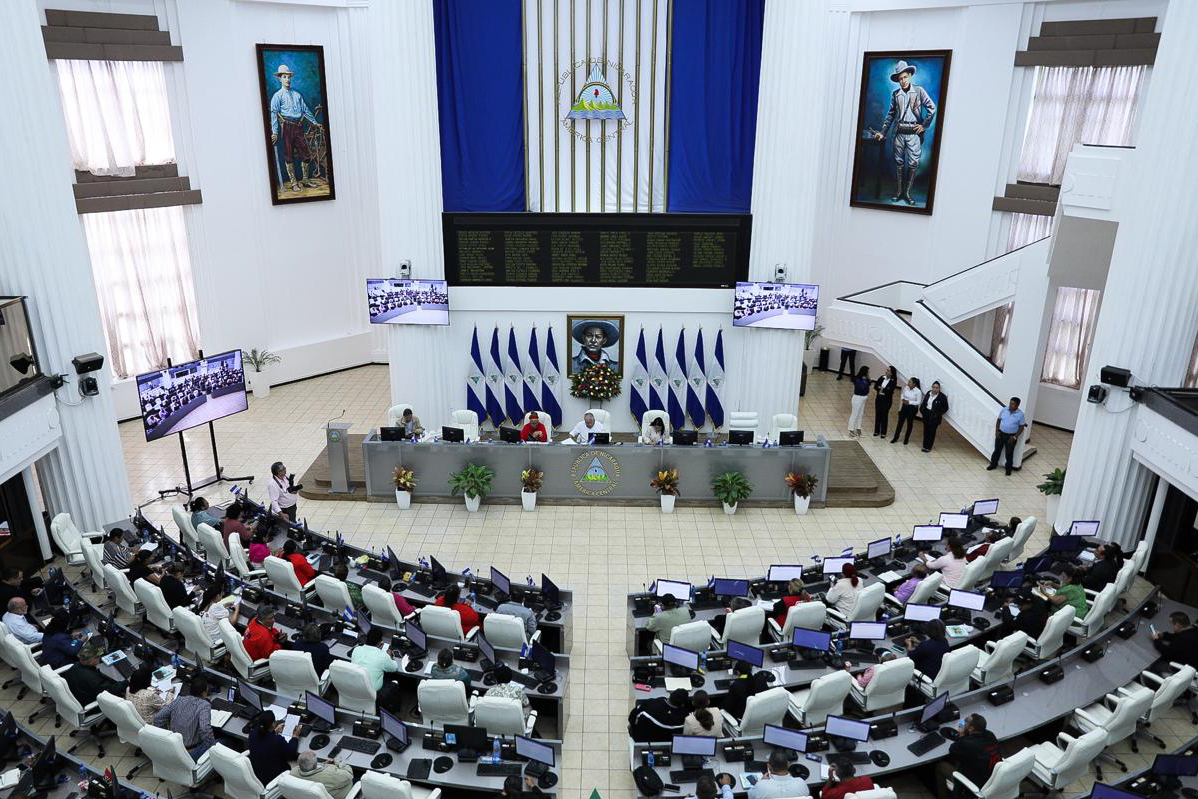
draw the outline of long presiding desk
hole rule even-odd
[[[792,497],[784,479],[787,472],[810,473],[820,478],[812,501],[822,503],[826,500],[831,448],[821,435],[813,442],[792,447],[736,445],[702,446],[619,444],[597,446],[562,444],[515,444],[488,441],[472,443],[383,441],[373,432],[363,442],[367,494],[371,497],[394,497],[393,471],[400,466],[414,470],[419,477],[418,494],[448,496],[448,476],[468,464],[481,464],[494,470],[497,476],[489,496],[518,500],[521,491],[520,472],[532,466],[544,471],[546,477],[537,497],[554,500],[629,501],[653,501],[658,495],[649,483],[659,469],[678,468],[680,496],[688,500],[716,501],[710,487],[713,476],[730,471],[741,471],[754,487],[753,497],[745,502],[789,503]]]

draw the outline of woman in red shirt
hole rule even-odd
[[[460,614],[463,635],[468,635],[472,629],[478,627],[480,619],[477,612],[469,605],[460,601],[460,587],[457,583],[449,587],[436,599],[434,605],[451,608]]]
[[[774,607],[774,617],[779,626],[784,627],[789,610],[792,606],[801,602],[810,601],[810,596],[805,592],[801,578],[790,579],[787,588],[787,595],[780,598]]]
[[[305,586],[317,573],[302,553],[298,552],[298,545],[294,540],[288,539],[284,545],[283,550],[284,559],[292,563],[296,576],[301,586]]]

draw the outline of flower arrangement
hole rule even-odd
[[[531,467],[521,472],[522,490],[527,493],[536,493],[541,487],[544,481],[545,472]]]
[[[571,384],[570,391],[571,396],[600,402],[610,400],[621,393],[620,378],[616,372],[604,364],[590,364],[579,372],[575,372],[570,375]]]
[[[393,480],[396,490],[410,492],[414,491],[416,482],[413,470],[404,468],[401,466],[394,469],[393,476]]]
[[[785,480],[792,494],[801,498],[810,497],[814,491],[819,481],[818,477],[812,474],[798,474],[794,472],[790,472],[786,475]]]
[[[658,471],[655,477],[650,484],[660,495],[679,496],[679,474],[678,469],[674,469]]]

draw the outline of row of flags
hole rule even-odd
[[[539,346],[537,329],[533,328],[526,351],[528,361],[523,366],[513,325],[509,330],[506,351],[501,351],[499,327],[494,327],[488,351],[481,351],[476,325],[472,336],[470,368],[467,379],[467,408],[477,414],[480,423],[489,418],[497,429],[507,418],[517,425],[521,423],[525,414],[531,411],[545,412],[550,418],[554,427],[562,423],[562,411],[556,394],[561,378],[552,327],[548,330],[543,360]]]
[[[632,364],[630,408],[639,425],[646,411],[663,410],[668,413],[672,430],[684,427],[688,416],[695,428],[702,428],[709,418],[713,428],[721,428],[724,423],[722,392],[724,381],[724,360],[722,330],[717,332],[712,359],[706,358],[702,328],[697,332],[693,351],[687,349],[685,328],[679,332],[672,358],[667,358],[663,330],[659,328],[652,356],[647,353],[645,330],[642,326]]]

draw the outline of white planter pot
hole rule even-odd
[[[722,503],[725,514],[730,515],[734,514],[736,512],[737,506],[736,504],[730,505],[726,503]]]
[[[794,494],[794,507],[797,515],[806,515],[809,509],[811,498],[810,496],[804,497]]]
[[[536,504],[537,493],[533,492],[521,491],[521,497],[522,505],[524,511],[534,511]]]
[[[411,500],[411,491],[396,490],[395,493],[398,508],[402,510],[410,508]]]
[[[1061,495],[1049,495],[1046,497],[1047,505],[1046,519],[1051,529],[1055,529],[1055,524],[1059,510],[1061,499]]]
[[[477,496],[471,497],[467,495],[465,498],[465,503],[467,511],[472,513],[478,511],[481,503],[481,496]]]
[[[257,399],[263,399],[269,396],[270,392],[270,374],[268,369],[258,372],[251,371],[246,373],[250,381],[250,389]]]
[[[673,513],[676,499],[676,495],[666,494],[661,494],[660,497],[662,512],[668,514]]]

